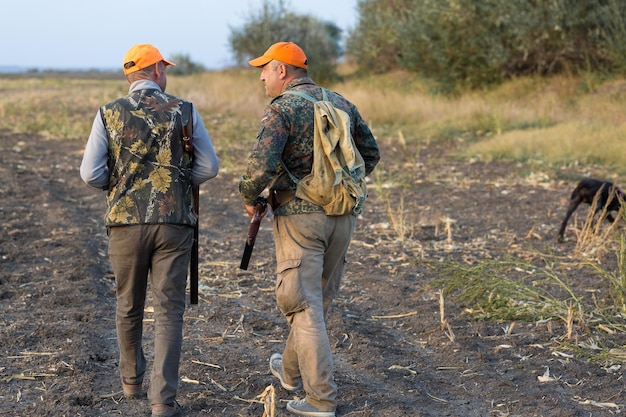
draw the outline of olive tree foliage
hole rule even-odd
[[[341,40],[342,30],[334,23],[321,21],[308,15],[299,15],[286,11],[285,2],[281,0],[275,3],[265,0],[257,13],[252,12],[243,27],[236,29],[231,28],[229,39],[230,47],[236,61],[240,64],[244,64],[249,60],[263,54],[274,43],[284,41],[290,41],[299,45],[307,55],[309,75],[318,82],[322,83],[333,80],[337,77],[335,69],[337,61],[342,55]]]
[[[366,1],[360,0],[358,4],[359,23],[350,33],[346,42],[346,52],[355,59],[361,69],[366,72],[383,73],[399,67],[398,59],[401,55],[400,29],[406,22],[412,6],[413,0],[388,0]]]
[[[610,72],[626,70],[626,2],[619,0],[358,0],[359,22],[348,38],[347,49],[364,70],[383,71],[400,68],[414,72],[437,81],[443,89],[454,90],[462,87],[477,88],[496,83],[510,77],[529,74],[546,75],[566,72],[573,73],[584,71]]]
[[[185,54],[178,54],[170,57],[170,60],[176,65],[168,68],[168,73],[178,75],[190,75],[196,73],[205,72],[205,69],[203,65],[192,61],[189,55]]]

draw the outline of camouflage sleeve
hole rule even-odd
[[[366,175],[370,174],[378,163],[380,159],[379,149],[376,141],[368,126],[363,119],[357,109],[353,106],[353,137],[355,144],[364,160]]]
[[[288,137],[289,130],[284,119],[274,107],[268,106],[265,110],[262,118],[259,130],[257,134],[257,141],[252,150],[248,158],[246,173],[242,178],[239,184],[239,190],[245,205],[253,205],[255,200],[272,181],[276,177],[279,163]]]

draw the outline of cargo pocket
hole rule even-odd
[[[275,291],[276,295],[277,304],[282,313],[287,316],[303,310],[308,306],[305,294],[301,284],[300,277],[297,270],[301,264],[301,259],[291,259],[280,262],[278,265],[276,287]]]

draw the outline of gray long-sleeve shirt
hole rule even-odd
[[[106,189],[109,183],[109,174],[107,165],[108,157],[108,139],[102,118],[99,111],[95,117],[85,149],[80,169],[80,176],[85,183],[95,188]],[[210,137],[199,115],[194,106],[193,115],[193,129],[194,163],[192,167],[191,177],[194,185],[202,183],[216,176],[219,170],[219,160],[216,154]],[[140,80],[130,84],[129,93],[144,89],[156,89],[161,90],[157,83],[149,80]]]

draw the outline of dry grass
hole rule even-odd
[[[407,217],[402,198],[402,187],[407,186],[403,166],[415,167],[419,143],[440,140],[452,140],[459,144],[459,153],[466,157],[487,160],[509,159],[518,160],[539,160],[548,165],[563,164],[596,164],[611,168],[619,175],[621,167],[626,166],[626,153],[621,151],[626,130],[626,115],[621,109],[626,84],[625,80],[615,80],[592,86],[583,79],[560,77],[547,80],[526,78],[511,81],[491,91],[466,93],[454,98],[429,94],[428,84],[405,72],[357,79],[348,74],[345,82],[329,86],[354,101],[380,141],[401,151],[402,158],[380,167],[376,190],[388,206],[387,215],[400,241],[410,237],[417,224]],[[126,93],[128,86],[120,73],[119,78],[103,79],[77,79],[58,77],[0,77],[0,128],[20,133],[38,134],[48,138],[86,140],[98,106]],[[260,115],[268,101],[256,69],[242,68],[183,77],[169,76],[167,91],[192,101],[200,113],[220,156],[222,169],[226,171],[242,164],[255,139]]]
[[[482,92],[469,92],[453,98],[430,94],[427,84],[406,72],[365,78],[358,78],[348,75],[345,82],[330,86],[354,101],[379,138],[404,147],[409,161],[414,158],[416,143],[438,140],[454,140],[463,145],[460,149],[464,156],[487,160],[502,159],[524,160],[539,159],[550,164],[575,163],[594,163],[617,168],[626,166],[626,153],[620,151],[626,131],[626,114],[620,109],[626,89],[626,81],[619,79],[592,86],[581,78],[525,79],[513,80],[493,90]],[[76,79],[40,76],[0,78],[0,128],[64,139],[86,139],[97,107],[127,91],[127,83],[120,74],[118,79]],[[267,101],[257,69],[242,68],[183,77],[169,76],[167,92],[189,99],[195,103],[216,142],[228,156],[230,147],[248,146],[254,139],[259,118]]]
[[[593,164],[598,163],[610,167],[619,167],[623,165],[623,139],[626,134],[626,124],[618,125],[613,125],[597,120],[584,120],[567,121],[544,128],[521,130],[514,130],[498,135],[491,136],[483,141],[470,145],[464,153],[468,156],[473,156],[486,161],[508,159],[525,161],[530,159],[566,164],[570,163]]]
[[[608,82],[591,93],[584,93],[579,90],[581,81],[577,79],[557,79],[540,89],[532,90],[507,104],[497,101],[502,104],[495,113],[502,122],[502,129],[492,129],[491,134],[470,145],[463,153],[468,157],[476,157],[483,160],[493,160],[504,159],[525,161],[530,160],[538,160],[554,164],[598,164],[610,167],[622,174],[624,165],[623,138],[626,133],[626,116],[619,109],[619,103],[623,98],[625,88],[622,80]]]
[[[0,97],[0,128],[5,129],[18,133],[32,133],[41,135],[48,138],[71,139],[87,135],[98,106],[124,92],[123,84],[109,80],[74,80],[59,78],[36,78],[20,79],[0,79],[0,89],[3,93]]]
[[[575,250],[584,259],[602,259],[608,253],[615,253],[617,249],[614,237],[618,226],[618,222],[611,223],[609,227],[604,227],[606,223],[604,221],[608,213],[607,208],[613,198],[617,198],[613,188],[609,190],[609,200],[601,210],[597,211],[599,195],[599,192],[595,197],[589,209],[581,229],[575,229],[577,240]],[[617,215],[618,219],[622,216]]]
[[[129,85],[121,75],[119,79],[80,79],[34,76],[30,78],[0,78],[0,128],[22,133],[41,134],[57,139],[86,139],[94,117],[99,106],[126,93]],[[224,71],[207,73],[186,77],[169,76],[168,81],[167,92],[183,97],[192,101],[203,117],[205,124],[216,128],[220,133],[229,131],[229,138],[242,139],[239,135],[233,136],[238,130],[233,131],[232,126],[245,127],[245,132],[254,134],[262,110],[267,100],[263,96],[263,88],[255,73],[243,71]],[[225,124],[230,125],[228,129],[221,129]]]
[[[401,131],[406,142],[412,144],[437,140],[454,140],[460,144],[460,151],[465,157],[486,160],[540,160],[549,164],[599,164],[619,170],[626,165],[626,153],[621,151],[626,130],[626,116],[620,105],[626,93],[626,83],[623,79],[610,80],[589,91],[590,86],[582,78],[560,77],[549,79],[534,79],[528,78],[510,81],[493,90],[467,93],[454,98],[431,95],[426,86],[404,74],[389,74],[384,78],[368,79],[369,83],[359,80],[351,80],[336,88],[354,100],[361,112],[376,130],[381,138],[388,138],[399,144]]]

